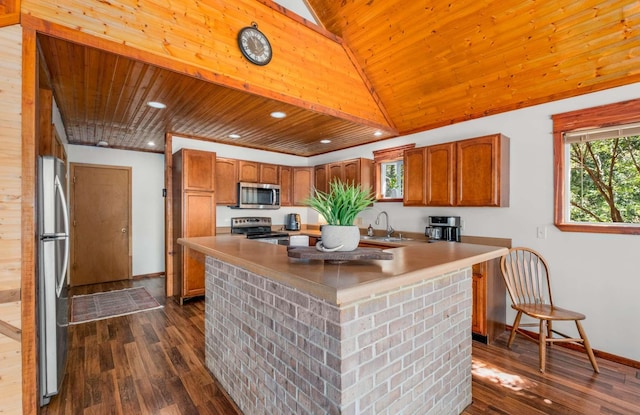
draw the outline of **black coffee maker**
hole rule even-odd
[[[460,242],[460,235],[461,219],[457,216],[429,216],[429,225],[425,229],[425,234],[428,238],[430,242],[441,241],[445,241]]]

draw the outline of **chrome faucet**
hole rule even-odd
[[[391,237],[391,236],[394,231],[394,229],[390,226],[388,213],[385,211],[381,211],[378,215],[375,221],[375,225],[379,225],[380,221],[380,216],[384,214],[384,215],[386,219],[386,231],[387,237]]]

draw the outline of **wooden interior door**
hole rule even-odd
[[[115,281],[131,278],[131,168],[70,163],[70,171],[71,256],[70,275],[71,286]]]

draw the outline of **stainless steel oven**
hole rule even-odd
[[[283,245],[288,245],[289,238],[289,234],[285,232],[272,231],[271,227],[272,222],[270,217],[238,217],[234,218],[231,218],[231,234],[241,234],[246,235],[247,239],[253,239],[262,242]]]

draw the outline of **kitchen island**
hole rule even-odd
[[[233,235],[222,235],[214,237],[185,238],[178,242],[206,254],[206,283],[205,334],[207,366],[245,414],[273,413],[381,414],[385,413],[460,414],[471,401],[471,265],[504,255],[508,250],[499,247],[444,242],[435,244],[415,243],[386,250],[395,256],[390,260],[351,261],[335,265],[323,261],[288,258],[285,246],[265,244]]]

